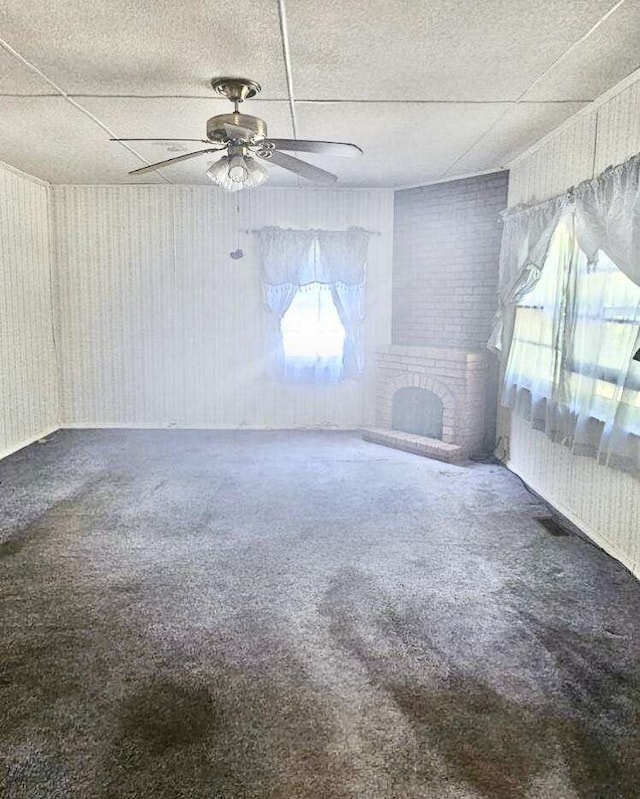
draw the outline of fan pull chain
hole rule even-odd
[[[238,195],[236,198],[236,223],[235,227],[236,231],[236,249],[230,253],[230,257],[234,260],[240,259],[245,255],[240,247],[240,198]]]

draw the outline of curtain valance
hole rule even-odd
[[[518,300],[534,286],[538,279],[548,251],[552,236],[560,218],[570,203],[565,195],[529,208],[512,210],[503,213],[504,226],[502,236],[499,270],[499,285],[498,308],[493,321],[488,347],[494,351],[508,351],[513,329],[513,318]]]
[[[593,268],[597,268],[598,251],[603,251],[633,283],[640,285],[640,153],[619,166],[611,167],[592,180],[586,181],[564,194],[530,207],[516,207],[503,213],[504,223],[500,257],[498,309],[494,318],[488,345],[494,351],[508,352],[513,328],[513,316],[518,300],[533,288],[539,277],[541,267],[545,260],[553,233],[563,213],[575,213],[575,229],[578,242]]]
[[[351,228],[345,231],[299,230],[268,227],[256,232],[258,236],[262,262],[264,283],[274,286],[288,284],[301,286],[316,282],[326,284],[343,283],[349,285],[358,285],[364,282],[369,236],[369,232],[359,228]]]
[[[561,195],[533,207],[505,212],[500,268],[499,305],[488,346],[506,355],[502,402],[556,442],[567,446],[576,454],[596,457],[600,463],[640,475],[640,365],[635,358],[640,344],[640,154]]]
[[[581,184],[575,189],[576,233],[580,247],[593,265],[597,265],[598,252],[603,251],[627,277],[640,286],[640,153],[619,166],[610,167],[595,179]]]
[[[273,377],[280,378],[285,374],[285,359],[281,326],[282,320],[300,288],[311,283],[319,283],[330,287],[331,295],[345,332],[342,366],[342,377],[355,377],[362,372],[364,354],[362,327],[364,321],[365,275],[369,237],[369,232],[359,228],[351,228],[345,231],[299,230],[268,227],[257,231],[261,253],[265,303],[269,311],[269,357],[268,370]]]
[[[257,232],[261,255],[264,283],[275,286],[285,284],[298,285],[310,282],[308,273],[310,269],[309,252],[314,239],[314,232],[306,230],[288,230],[276,227],[269,227]]]

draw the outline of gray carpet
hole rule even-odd
[[[553,536],[534,519],[550,511],[499,465],[447,465],[369,444],[345,433],[172,431],[66,431],[0,462],[2,628],[0,706],[1,796],[23,798],[206,799],[512,799],[640,797],[640,585],[619,565],[577,535]]]

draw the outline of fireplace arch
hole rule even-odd
[[[458,410],[456,398],[450,388],[442,381],[435,377],[416,373],[403,373],[386,382],[379,403],[379,424],[384,427],[392,427],[394,397],[398,391],[404,388],[422,389],[437,396],[442,404],[442,421],[441,440],[446,443],[457,443],[459,432],[457,428]]]
[[[443,424],[443,404],[441,399],[437,394],[422,387],[406,386],[396,390],[392,399],[392,430],[428,437],[434,439],[442,440]]]

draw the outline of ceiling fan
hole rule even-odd
[[[230,191],[260,186],[267,178],[268,173],[261,161],[274,164],[310,181],[322,185],[334,184],[338,176],[286,153],[303,152],[331,156],[357,157],[363,153],[357,145],[348,143],[292,139],[280,139],[267,137],[267,124],[260,118],[240,113],[238,109],[239,104],[260,92],[261,86],[253,80],[226,77],[211,80],[214,90],[234,103],[234,113],[215,115],[207,121],[206,139],[151,139],[143,138],[111,139],[111,141],[181,141],[198,142],[210,145],[204,149],[188,153],[133,170],[129,174],[141,174],[175,164],[199,156],[226,151],[225,155],[210,166],[206,174],[211,181]]]

